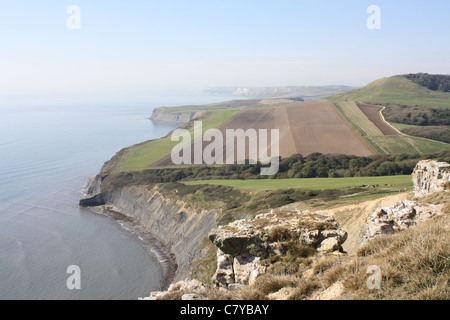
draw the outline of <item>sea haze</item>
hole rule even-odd
[[[79,207],[78,203],[88,179],[98,173],[103,163],[124,147],[147,140],[162,137],[176,127],[172,125],[154,124],[149,119],[153,108],[161,105],[170,106],[189,104],[200,104],[228,100],[233,98],[190,94],[183,97],[179,95],[158,97],[145,106],[56,106],[18,107],[0,106],[0,299],[136,299],[159,289],[162,283],[161,271],[156,260],[148,254],[141,242],[134,236],[125,231],[113,220]],[[78,265],[81,271],[81,290],[69,290],[65,284],[69,276],[66,269],[71,265]]]

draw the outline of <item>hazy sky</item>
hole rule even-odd
[[[321,0],[313,1],[291,0],[201,0],[167,1],[35,0],[0,0],[0,96],[32,97],[36,95],[95,98],[100,100],[108,98],[146,100],[148,92],[193,90],[219,86],[247,86],[324,85],[337,84],[361,86],[380,77],[413,72],[450,73],[450,0],[408,1]],[[381,10],[381,29],[370,30],[367,26],[369,5],[377,5]],[[67,26],[67,21],[73,22],[73,15],[66,12],[71,4],[80,8],[80,29],[71,30]]]

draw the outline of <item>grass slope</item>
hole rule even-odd
[[[177,141],[171,141],[171,137],[170,136],[146,142],[127,148],[118,161],[114,169],[114,172],[128,171],[137,171],[142,170],[161,159],[170,154],[172,150],[179,142]],[[203,132],[209,129],[218,127],[240,112],[240,110],[234,109],[228,110],[216,110],[213,112],[209,112],[201,118],[203,126]],[[191,132],[191,136],[193,136],[193,127],[189,131]]]
[[[285,99],[281,99],[276,98],[272,99],[256,99],[234,100],[216,103],[207,104],[203,105],[190,105],[174,107],[158,107],[166,112],[179,113],[197,112],[206,111],[222,110],[229,109],[259,108],[264,107],[277,106],[281,104],[286,104],[295,103],[295,100]]]
[[[402,135],[396,136],[381,136],[369,137],[368,140],[373,144],[377,146],[381,149],[383,154],[397,154],[404,153],[408,154],[427,153],[442,152],[440,151],[450,150],[450,145],[448,144],[430,140],[422,138]]]
[[[411,175],[402,175],[400,176],[366,177],[336,178],[316,178],[294,179],[271,179],[249,180],[211,180],[203,181],[183,182],[188,185],[199,185],[203,184],[218,185],[255,190],[274,190],[286,188],[297,188],[307,190],[324,190],[331,189],[342,190],[355,187],[359,187],[365,185],[371,185],[388,186],[397,189],[412,189]]]
[[[327,98],[333,101],[341,101],[350,100],[376,104],[396,104],[416,106],[423,106],[439,108],[450,108],[450,93],[434,91],[430,90],[411,81],[402,76],[394,76],[392,77],[379,79],[367,85],[366,87],[337,95]]]

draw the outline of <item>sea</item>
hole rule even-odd
[[[163,282],[160,266],[156,258],[150,255],[139,238],[123,229],[116,221],[77,205],[90,178],[99,172],[103,164],[122,148],[148,140],[164,136],[177,126],[153,123],[150,119],[154,107],[201,104],[230,100],[234,97],[209,95],[200,93],[156,95],[147,102],[136,105],[87,104],[79,105],[62,104],[58,105],[20,105],[10,106],[0,101],[0,300],[134,300],[161,289]]]

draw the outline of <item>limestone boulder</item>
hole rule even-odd
[[[206,300],[206,294],[207,292],[206,285],[198,280],[195,279],[191,280],[183,280],[173,284],[169,286],[168,290],[164,291],[160,291],[152,292],[149,296],[144,298],[140,298],[139,300],[165,300],[170,299],[176,294],[180,295],[182,300]]]
[[[425,197],[433,193],[443,191],[448,191],[450,184],[450,164],[445,162],[440,162],[432,160],[423,160],[418,163],[415,168],[414,172],[412,173],[413,189],[413,193],[416,198]]]
[[[393,234],[405,230],[437,215],[441,213],[443,205],[423,205],[415,201],[403,200],[391,206],[379,208],[370,215],[366,224],[366,231],[361,243],[363,244],[379,235]]]
[[[257,278],[267,272],[263,260],[270,255],[286,255],[286,244],[293,243],[300,245],[306,245],[316,249],[320,253],[337,251],[342,250],[342,245],[347,238],[347,232],[341,229],[336,221],[324,212],[297,211],[281,210],[258,215],[253,219],[246,219],[235,221],[227,225],[215,228],[209,233],[209,238],[218,249],[217,258],[217,269],[212,282],[221,287],[229,287],[237,284],[242,285],[252,284]]]

